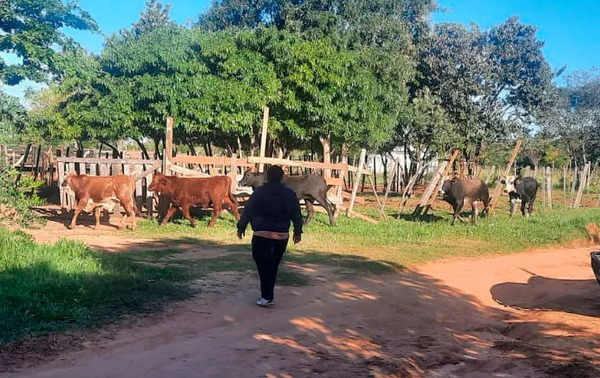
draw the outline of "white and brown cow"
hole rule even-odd
[[[82,211],[90,212],[94,211],[95,215],[95,229],[99,227],[101,214],[103,210],[112,211],[118,201],[122,204],[126,212],[118,228],[123,229],[127,215],[132,218],[132,230],[136,229],[135,209],[134,195],[135,183],[134,179],[126,175],[106,176],[98,176],[78,175],[70,172],[60,185],[66,190],[74,194],[76,201],[76,208],[72,219],[69,228],[73,229],[76,225],[77,218]]]

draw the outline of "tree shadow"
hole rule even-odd
[[[490,291],[494,300],[502,305],[519,309],[551,311],[557,311],[593,317],[600,318],[600,289],[594,279],[579,280],[575,279],[558,279],[534,275],[525,283],[508,282],[494,285]]]

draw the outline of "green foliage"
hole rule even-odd
[[[0,145],[16,145],[19,141],[19,134],[24,130],[27,123],[27,113],[25,109],[16,97],[9,96],[0,90]]]
[[[23,227],[32,227],[43,223],[41,219],[32,211],[30,207],[42,204],[41,199],[37,196],[36,191],[44,182],[34,182],[32,175],[22,175],[17,183],[15,184],[18,174],[18,172],[5,164],[5,157],[0,152],[0,224],[4,223],[17,224]]]
[[[88,13],[79,7],[76,2],[65,3],[60,0],[44,0],[10,1],[2,0],[0,4],[0,52],[13,54],[22,60],[19,64],[8,64],[0,57],[0,81],[10,85],[16,85],[24,79],[28,79],[39,82],[47,82],[54,78],[61,76],[64,62],[61,54],[57,51],[56,47],[64,51],[72,51],[77,45],[72,39],[62,32],[61,28],[68,27],[81,30],[98,31],[97,25]]]
[[[553,98],[552,74],[541,50],[543,44],[535,37],[536,27],[521,24],[517,18],[510,18],[506,22],[486,31],[481,31],[474,25],[469,29],[457,24],[440,24],[435,26],[434,32],[428,42],[429,46],[424,52],[419,69],[422,74],[421,85],[429,87],[434,94],[440,97],[442,104],[469,154],[478,156],[484,143],[503,141],[526,131],[526,127],[533,123],[536,116],[549,107]]]

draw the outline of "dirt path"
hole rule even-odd
[[[98,338],[89,342],[83,350],[62,355],[54,361],[1,375],[5,377],[185,377],[311,377],[317,374],[324,377],[401,376],[468,377],[512,376],[525,377],[556,376],[598,377],[600,371],[600,290],[589,267],[589,248],[550,250],[477,260],[431,264],[395,275],[346,279],[332,276],[323,268],[315,266],[294,267],[313,277],[313,285],[299,288],[277,288],[277,306],[269,309],[258,308],[252,303],[257,291],[256,277],[248,274],[217,274],[196,283],[203,291],[198,297],[173,309],[120,330],[110,339]]]

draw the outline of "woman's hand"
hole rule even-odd
[[[301,234],[294,234],[293,236],[293,240],[294,244],[297,244],[301,242],[302,238]]]
[[[237,233],[237,235],[240,240],[243,239],[244,235],[245,237],[245,232],[240,230],[238,230]]]

